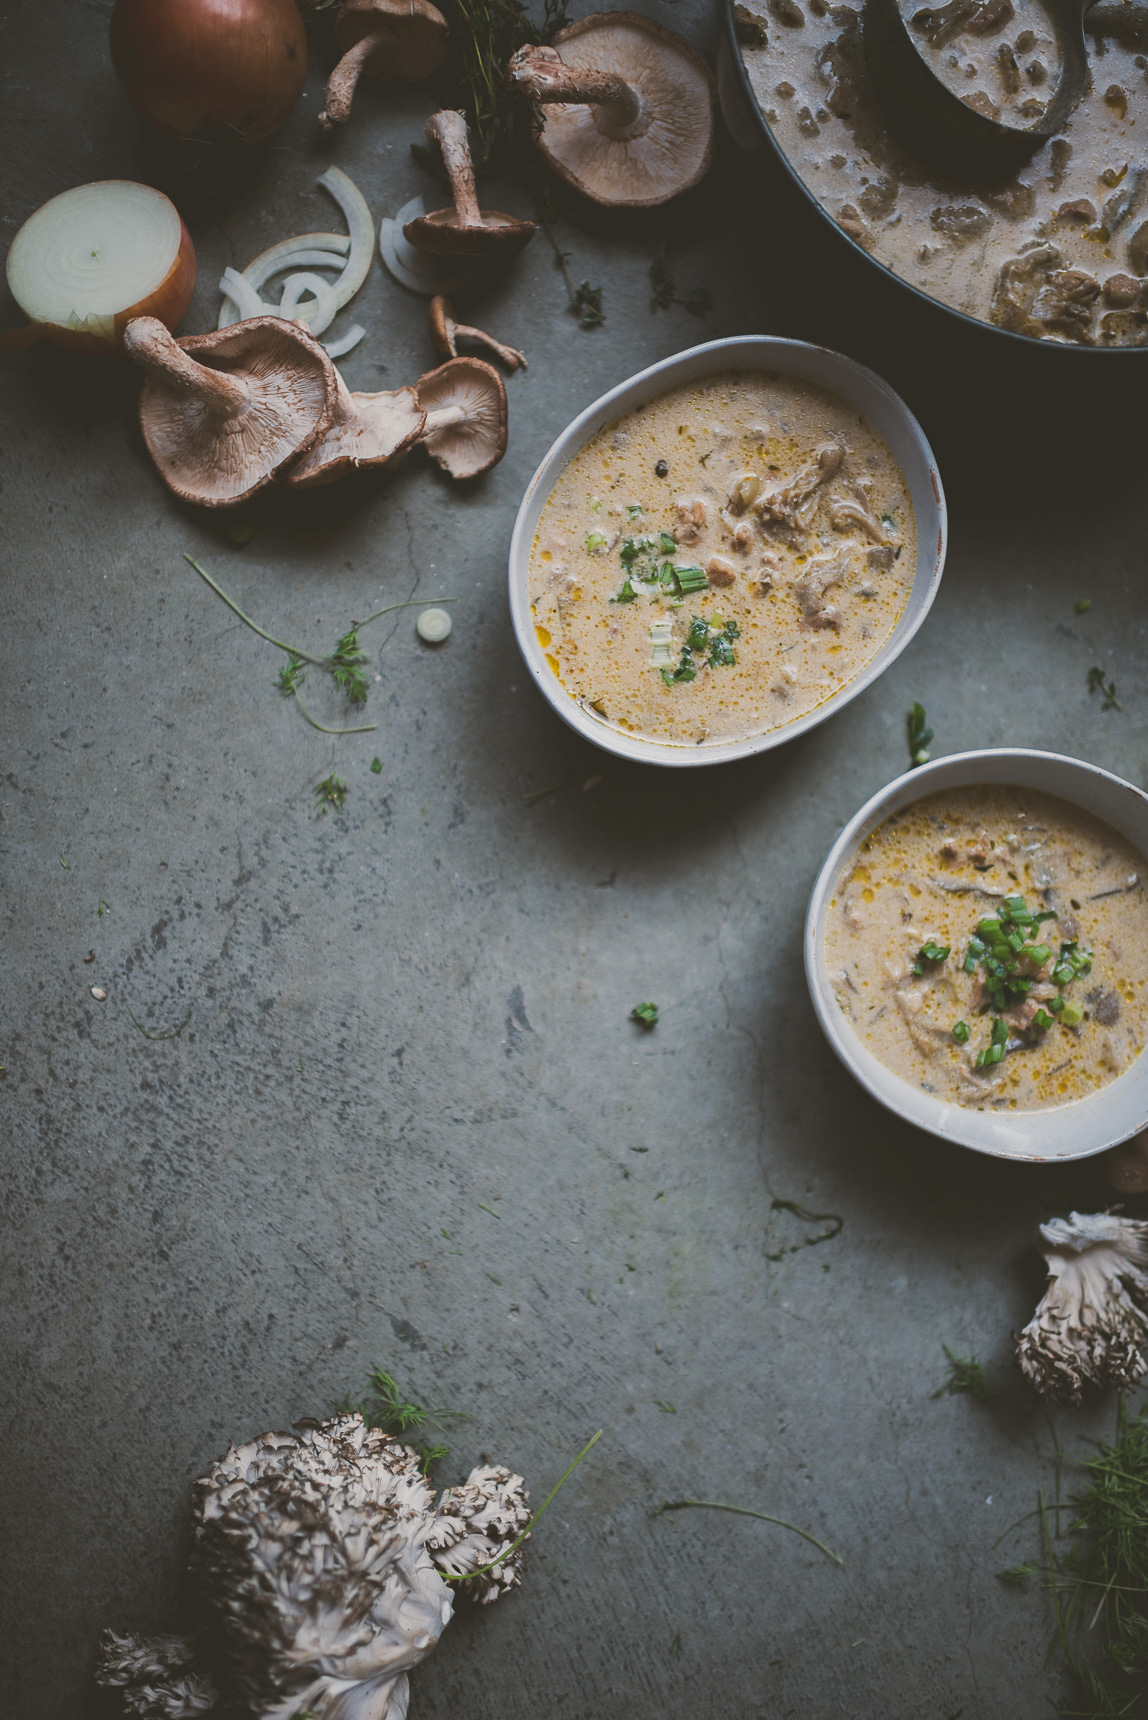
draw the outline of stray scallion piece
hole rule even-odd
[[[703,569],[696,567],[675,567],[673,571],[679,591],[684,595],[693,593],[708,588],[708,578]]]
[[[632,504],[627,504],[627,515],[631,518],[637,518],[641,517],[643,510],[641,504],[636,503]]]
[[[588,553],[595,553],[606,546],[608,540],[605,534],[596,531],[589,534],[585,541],[585,548]]]
[[[927,966],[934,966],[947,960],[951,952],[950,945],[941,945],[930,939],[919,948],[916,959],[913,964],[912,970],[915,975],[922,975],[925,971]]]
[[[924,707],[918,702],[914,702],[907,719],[908,742],[910,755],[910,768],[915,768],[928,762],[931,756],[928,747],[933,738],[934,731],[926,726],[926,715]]]
[[[998,1388],[988,1379],[981,1364],[974,1356],[966,1357],[955,1354],[947,1345],[943,1345],[949,1368],[948,1378],[930,1395],[934,1400],[946,1395],[968,1394],[983,1402],[991,1401],[1000,1396]]]
[[[348,791],[346,782],[333,773],[315,786],[315,793],[318,798],[318,815],[324,815],[330,806],[342,808]]]
[[[1088,598],[1081,598],[1076,601],[1075,606],[1075,612],[1082,615],[1088,612],[1092,605],[1092,600]]]
[[[382,768],[381,759],[377,756],[373,758],[369,767],[373,774],[381,774]]]
[[[963,1020],[959,1020],[954,1025],[951,1031],[953,1039],[962,1044],[966,1044],[970,1036],[970,1030],[967,1022]]]
[[[649,1031],[657,1025],[659,1013],[658,1004],[651,1002],[641,1002],[630,1011],[630,1018]]]
[[[1087,682],[1089,694],[1099,692],[1103,694],[1102,710],[1123,709],[1118,699],[1114,679],[1106,678],[1102,667],[1094,666],[1088,670]]]

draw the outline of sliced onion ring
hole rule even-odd
[[[177,210],[167,197],[151,187],[123,179],[79,185],[49,200],[23,224],[9,248],[6,270],[9,288],[23,311],[53,342],[82,350],[107,351],[119,347],[128,320],[150,314],[174,330],[186,312],[194,289],[196,266],[191,240]]]
[[[380,254],[389,274],[408,290],[426,297],[449,292],[465,278],[464,271],[447,259],[419,251],[407,241],[403,232],[404,224],[425,214],[425,205],[421,197],[416,197],[402,207],[393,218],[385,217],[381,220],[379,236]]]
[[[369,272],[374,246],[374,225],[367,202],[349,177],[336,167],[329,168],[317,182],[334,198],[348,223],[348,235],[311,233],[283,241],[262,253],[242,272],[244,279],[258,292],[273,275],[304,260],[303,254],[329,249],[347,253],[345,263],[340,255],[330,266],[342,266],[342,273],[330,287],[330,300],[317,298],[289,312],[265,301],[259,313],[244,310],[226,288],[217,326],[221,329],[250,314],[288,314],[318,333],[325,329],[338,311],[360,290]],[[320,304],[331,311],[321,328],[316,320],[321,316]],[[318,259],[307,254],[305,261],[314,267]]]

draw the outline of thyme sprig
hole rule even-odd
[[[1099,666],[1093,666],[1088,671],[1087,682],[1089,694],[1099,692],[1103,694],[1101,709],[1104,711],[1123,708],[1118,698],[1114,679],[1105,676],[1104,670]]]
[[[475,156],[480,164],[488,162],[497,145],[510,137],[515,113],[512,93],[503,76],[503,67],[517,48],[531,42],[547,42],[569,22],[564,0],[545,0],[541,24],[534,23],[520,0],[443,0],[455,49],[456,68],[476,145]]]
[[[678,296],[675,278],[668,259],[668,246],[664,244],[650,267],[649,274],[651,289],[649,308],[651,314],[668,310],[675,304],[680,306],[693,316],[700,317],[705,315],[712,309],[712,296],[708,288],[700,286],[690,290],[683,296]]]
[[[560,218],[547,190],[542,189],[536,199],[535,218],[548,239],[565,283],[570,314],[576,317],[581,328],[592,329],[603,325],[607,318],[602,306],[603,290],[601,286],[592,286],[588,280],[577,283],[570,267],[570,253],[563,250],[554,232],[554,223]]]

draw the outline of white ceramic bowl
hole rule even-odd
[[[529,483],[516,518],[509,554],[509,596],[516,638],[528,669],[542,694],[569,725],[593,743],[628,759],[671,766],[693,766],[726,762],[768,750],[818,725],[874,682],[909,643],[927,616],[939,586],[946,550],[947,514],[937,465],[922,430],[900,397],[872,371],[829,349],[771,336],[744,336],[710,342],[667,358],[619,384],[580,413],[553,444]],[[891,635],[872,662],[837,694],[793,722],[745,739],[687,746],[648,739],[614,728],[570,696],[548,665],[536,635],[529,593],[529,561],[539,519],[553,486],[574,455],[605,426],[677,386],[730,369],[773,372],[819,385],[855,407],[885,442],[902,470],[916,516],[918,556],[907,604]]]
[[[834,1051],[863,1087],[898,1116],[938,1136],[998,1157],[1035,1162],[1061,1161],[1094,1155],[1122,1142],[1148,1125],[1148,1052],[1141,1055],[1123,1075],[1087,1097],[1041,1111],[997,1113],[971,1109],[931,1096],[892,1072],[867,1049],[842,1014],[833,996],[824,949],[829,904],[860,843],[892,814],[936,791],[986,784],[1015,784],[1062,798],[1109,824],[1148,857],[1148,796],[1129,783],[1093,765],[1059,755],[1020,749],[992,749],[950,756],[914,770],[881,790],[851,819],[834,844],[813,887],[805,924],[805,962],[808,985],[819,1022]]]

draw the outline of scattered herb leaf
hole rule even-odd
[[[1115,682],[1110,678],[1106,679],[1103,669],[1097,665],[1088,670],[1087,680],[1089,695],[1100,691],[1104,696],[1101,708],[1105,711],[1113,708],[1118,709],[1123,708],[1117,697]]]
[[[682,306],[689,314],[700,317],[708,313],[712,306],[712,296],[706,287],[693,288],[682,297],[677,296],[676,283],[668,258],[668,246],[664,244],[649,268],[651,291],[649,306],[650,314],[668,310],[675,304]]]
[[[1088,612],[1092,605],[1092,600],[1088,598],[1081,598],[1076,601],[1075,606],[1075,612],[1078,614],[1084,614]]]
[[[382,768],[381,758],[374,757],[371,762],[369,768],[372,773],[377,775],[381,774]]]
[[[634,1020],[648,1030],[656,1026],[659,1015],[659,1008],[656,1003],[648,1002],[641,1002],[630,1011],[630,1019]]]
[[[956,1355],[947,1345],[942,1345],[948,1361],[949,1374],[947,1380],[930,1395],[934,1400],[946,1395],[968,1394],[983,1402],[989,1402],[1001,1396],[999,1390],[987,1377],[980,1362],[976,1358]]]
[[[536,201],[535,216],[551,246],[556,262],[562,273],[566,289],[569,310],[584,330],[601,326],[606,319],[602,306],[603,288],[592,286],[587,280],[577,285],[570,267],[570,254],[561,248],[554,231],[554,224],[560,217],[547,192],[543,191]]]
[[[102,917],[105,913],[110,912],[110,904],[102,898],[98,898],[97,909],[98,917]]]
[[[376,1369],[370,1375],[362,1401],[342,1405],[346,1412],[358,1411],[368,1426],[379,1429],[391,1437],[411,1446],[418,1452],[424,1473],[428,1473],[433,1464],[449,1455],[449,1447],[440,1443],[429,1443],[408,1437],[427,1426],[443,1432],[448,1424],[469,1420],[468,1416],[461,1412],[443,1409],[431,1411],[404,1399],[394,1378],[384,1370]]]
[[[315,786],[315,792],[319,800],[318,814],[324,816],[329,806],[343,807],[347,792],[347,784],[335,774],[332,774]]]
[[[664,1413],[676,1415],[678,1412],[676,1406],[668,1400],[654,1400],[656,1407]]]

